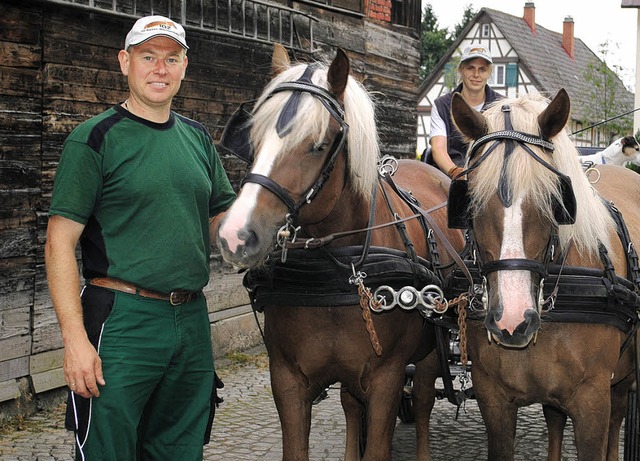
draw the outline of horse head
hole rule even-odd
[[[285,48],[276,44],[272,61],[273,78],[256,102],[252,114],[245,113],[240,121],[231,119],[224,133],[233,133],[230,144],[239,147],[252,165],[236,200],[221,223],[218,233],[218,245],[225,260],[239,267],[254,267],[263,262],[277,243],[282,247],[297,236],[301,226],[321,228],[323,223],[336,222],[335,213],[348,213],[348,206],[337,206],[349,193],[367,200],[376,180],[376,163],[379,153],[373,103],[360,83],[350,76],[350,63],[346,54],[340,49],[329,67],[319,63],[291,65]]]
[[[487,312],[485,325],[491,337],[507,347],[525,347],[538,332],[543,303],[543,285],[548,265],[559,253],[559,248],[569,248],[569,243],[592,251],[598,238],[590,233],[597,232],[592,225],[584,225],[584,230],[579,229],[589,218],[576,212],[577,207],[588,213],[591,205],[582,207],[584,200],[576,201],[576,196],[591,194],[588,183],[581,172],[578,157],[565,129],[570,111],[570,100],[563,88],[550,103],[540,95],[528,95],[520,98],[500,100],[485,112],[479,113],[469,106],[459,94],[453,98],[452,113],[458,129],[472,142],[468,155],[466,174],[468,183],[464,187],[470,220],[479,263],[486,281],[485,306]]]

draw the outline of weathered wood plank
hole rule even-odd
[[[30,308],[26,306],[24,307],[11,307],[0,309],[0,342],[9,338],[23,336],[23,335],[28,339],[27,335],[30,333],[31,324],[30,323]],[[2,357],[2,352],[0,352],[0,360],[4,360]]]
[[[17,5],[10,2],[3,2],[2,11],[2,15],[0,15],[0,40],[12,42],[30,44],[34,45],[39,43],[40,33],[40,29],[34,26],[42,23],[42,11],[38,8],[25,8],[25,4]]]
[[[19,229],[8,229],[0,230],[0,258],[9,258],[18,257],[26,255],[33,255],[35,250],[34,233],[34,229]]]
[[[63,368],[55,369],[40,373],[31,374],[31,379],[34,391],[36,394],[50,390],[66,386]]]
[[[29,372],[29,357],[25,356],[0,362],[0,382],[7,381],[7,380],[27,376]]]
[[[33,98],[41,97],[42,74],[38,69],[4,67],[0,66],[0,94],[12,96],[19,96]]]
[[[33,191],[26,191],[23,193],[6,193],[0,190],[0,230],[13,229],[21,227],[34,227],[36,224],[35,213],[32,204],[34,198],[39,201],[39,197],[34,195]],[[5,209],[3,201],[12,202],[13,209]]]
[[[0,402],[16,399],[20,396],[20,390],[18,382],[14,378],[9,380],[0,382]]]
[[[248,304],[249,298],[245,288],[242,284],[242,274],[223,275],[219,274],[213,274],[208,285],[205,287],[204,292],[206,296],[209,308],[209,312],[216,312],[230,308]]]
[[[30,362],[30,374],[35,374],[57,369],[62,367],[64,362],[64,349],[57,349],[33,355],[32,354]]]
[[[0,312],[6,309],[13,308],[19,308],[31,306],[33,302],[33,298],[34,256],[21,256],[19,257],[0,257]],[[6,231],[0,231],[0,255],[2,255],[3,241],[3,233]]]
[[[31,335],[30,337],[27,330],[27,333],[23,335],[18,335],[11,337],[6,337],[0,340],[0,362],[21,357],[29,356],[31,349]],[[7,311],[0,311],[0,314],[2,314]]]
[[[46,324],[42,323],[40,327],[33,330],[33,341],[31,345],[31,352],[35,354],[61,348],[63,346],[62,339],[62,335],[60,332],[60,328],[54,314],[52,312],[51,319],[51,323]]]
[[[9,189],[13,187],[19,189],[36,188],[39,184],[40,169],[38,164],[27,160],[20,161],[12,160],[0,160],[0,189]]]
[[[15,43],[0,41],[0,53],[3,57],[3,65],[13,67],[18,67],[39,68],[41,61],[41,47],[38,45],[29,45],[21,43]]]

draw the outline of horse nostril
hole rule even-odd
[[[256,233],[252,229],[242,228],[237,234],[239,239],[244,242],[244,248],[250,248],[258,244],[258,238]]]

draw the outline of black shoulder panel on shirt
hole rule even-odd
[[[124,118],[122,114],[116,112],[111,116],[106,118],[96,125],[92,130],[87,141],[87,145],[95,151],[99,152],[102,144],[104,140],[106,133],[118,122]]]
[[[212,137],[206,128],[200,123],[196,121],[176,113],[176,116],[181,122],[193,127],[203,132],[211,142],[213,142],[213,138]]]

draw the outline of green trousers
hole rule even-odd
[[[190,303],[174,306],[167,302],[116,292],[110,292],[113,305],[103,324],[98,339],[98,348],[106,384],[100,388],[100,396],[86,401],[89,411],[78,412],[88,417],[85,425],[81,422],[77,425],[86,429],[77,431],[76,459],[90,461],[190,461],[203,460],[203,441],[210,410],[211,395],[214,383],[214,368],[207,308],[203,294]],[[92,303],[83,299],[85,315]]]

